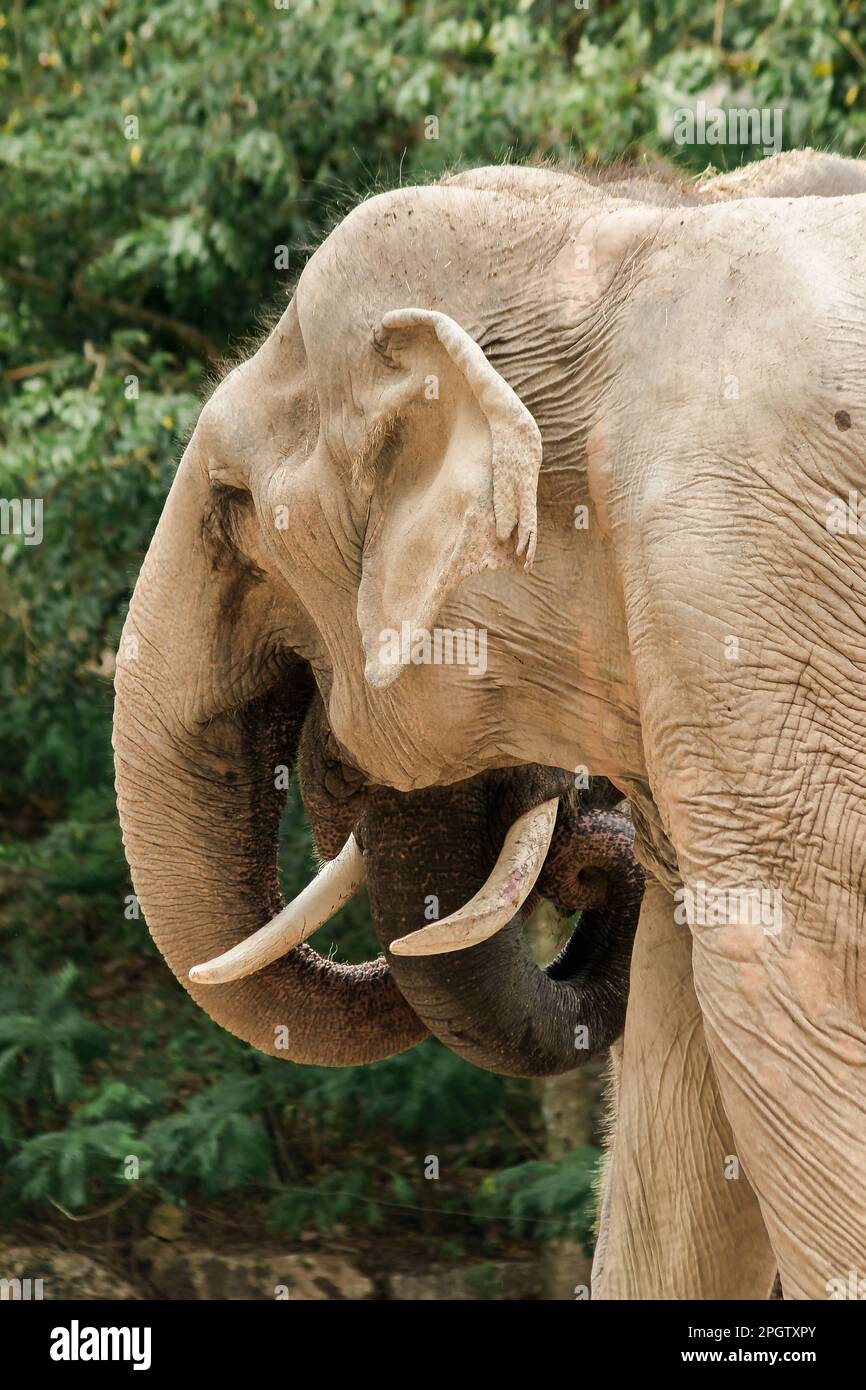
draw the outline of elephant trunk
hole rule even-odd
[[[230,685],[233,674],[245,668],[243,643],[260,630],[256,576],[242,572],[191,518],[203,515],[202,484],[192,445],[183,462],[134,595],[118,661],[114,732],[117,799],[133,883],[154,941],[182,985],[220,1025],[274,1057],[331,1066],[371,1062],[413,1046],[428,1033],[397,990],[384,961],[354,965],[337,965],[304,945],[247,978],[212,985],[190,981],[189,969],[229,949],[271,920],[281,907],[277,873],[278,830],[285,794],[275,770],[294,765],[302,723],[313,691],[308,665],[295,657],[269,655],[264,663],[269,678],[266,693],[240,699]]]
[[[460,909],[496,868],[503,840],[487,831],[498,820],[489,803],[499,784],[495,777],[473,779],[456,798],[452,788],[408,794],[402,835],[397,831],[402,795],[381,791],[369,800],[359,834],[363,841],[374,922],[398,986],[415,1012],[444,1044],[478,1066],[519,1077],[564,1073],[611,1045],[624,1028],[631,949],[644,887],[643,873],[633,856],[634,831],[628,818],[610,809],[584,809],[569,796],[561,799],[553,839],[533,895],[501,931],[465,949],[431,955],[402,955],[390,951],[395,939]],[[549,898],[566,915],[590,902],[566,946],[545,970],[535,965],[524,930],[525,919],[539,894]],[[446,862],[413,848],[420,824],[427,845],[448,844],[450,852]]]

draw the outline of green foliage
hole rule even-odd
[[[353,1133],[370,1139],[387,1132],[404,1141],[428,1137],[442,1143],[470,1143],[478,1133],[478,1115],[491,1115],[504,1108],[509,1090],[518,1097],[525,1088],[517,1086],[509,1088],[504,1079],[461,1062],[432,1039],[417,1048],[374,1066],[354,1069],[310,1068],[294,1072],[294,1079],[300,1078],[304,1105],[314,1110],[321,1123],[337,1128],[348,1125]]]
[[[167,1118],[153,1126],[148,1135],[157,1152],[156,1171],[165,1174],[171,1188],[182,1191],[197,1182],[205,1195],[212,1196],[248,1182],[262,1182],[270,1172],[270,1141],[261,1112],[265,1101],[263,1086],[257,1078],[234,1075],[216,1082],[192,1096],[182,1112]]]
[[[174,391],[161,353],[154,353],[135,373],[141,388],[137,399],[126,399],[123,377],[135,372],[124,344],[136,343],[141,334],[116,334],[106,351],[101,378],[83,356],[69,361],[52,376],[25,380],[4,410],[5,451],[0,459],[0,497],[42,499],[42,544],[29,545],[23,536],[0,537],[0,685],[6,770],[0,793],[0,812],[32,797],[36,807],[54,809],[81,786],[109,780],[107,722],[110,715],[110,674],[126,599],[148,537],[156,523],[171,475],[176,437],[187,430],[198,405],[192,390]]]
[[[41,1101],[47,1097],[62,1105],[78,1097],[81,1092],[80,1064],[98,1051],[102,1040],[101,1031],[96,1024],[88,1020],[68,997],[77,977],[76,968],[68,962],[53,976],[19,992],[26,997],[16,999],[7,984],[0,992],[0,1079],[5,1097],[13,1092],[20,1101]]]
[[[339,1170],[326,1174],[303,1187],[285,1189],[269,1204],[270,1227],[277,1233],[295,1238],[308,1229],[328,1230],[337,1224],[349,1222],[373,1228],[381,1227],[384,1220],[384,1207],[371,1193],[371,1172],[369,1164],[354,1161]]]
[[[590,1147],[580,1147],[556,1162],[532,1161],[508,1168],[484,1181],[481,1186],[481,1209],[505,1218],[512,1234],[545,1240],[570,1237],[577,1238],[590,1250],[595,1216],[595,1185],[600,1155],[598,1150]]]
[[[584,1149],[558,1163],[528,1162],[513,1130],[537,1132],[539,1116],[529,1087],[472,1069],[432,1042],[370,1069],[296,1068],[257,1056],[197,1011],[161,965],[136,914],[113,807],[110,726],[112,661],[128,597],[216,354],[236,350],[337,215],[375,189],[502,157],[603,161],[625,156],[676,161],[691,171],[760,156],[761,150],[672,145],[666,126],[672,109],[692,102],[784,108],[784,145],[810,143],[856,154],[866,138],[866,48],[859,0],[593,1],[582,11],[570,0],[255,0],[243,6],[208,0],[91,0],[69,7],[36,0],[0,10],[0,409],[0,497],[43,500],[43,543],[0,535],[0,1210],[6,1220],[52,1201],[79,1212],[106,1202],[194,1201],[241,1189],[282,1232],[354,1222],[437,1234],[443,1251],[458,1254],[487,1231],[537,1238],[589,1232],[594,1154]],[[295,789],[285,816],[281,871],[287,892],[298,891],[314,863]],[[376,952],[361,901],[316,940],[360,960]],[[442,1160],[442,1182],[422,1177],[429,1151]]]

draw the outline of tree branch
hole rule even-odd
[[[196,356],[206,363],[219,363],[224,356],[212,340],[196,327],[155,311],[127,303],[115,296],[103,296],[87,289],[82,283],[82,274],[78,273],[71,287],[70,294],[77,302],[145,325],[155,330],[169,334],[181,342]],[[0,267],[0,278],[61,299],[65,288],[46,277],[14,267]]]

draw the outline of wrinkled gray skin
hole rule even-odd
[[[132,876],[154,935],[176,973],[249,935],[276,910],[274,765],[290,760],[314,674],[342,762],[382,789],[417,794],[506,769],[587,767],[629,797],[650,884],[638,925],[619,1086],[619,1110],[593,1292],[600,1297],[767,1297],[776,1261],[787,1297],[824,1297],[860,1265],[866,1238],[866,1037],[860,948],[866,887],[863,724],[865,568],[860,537],[826,527],[828,501],[864,489],[862,386],[866,352],[866,202],[861,165],[806,153],[687,188],[591,182],[546,171],[494,169],[374,198],[348,216],[309,262],[286,314],[253,358],[228,376],[201,414],[135,590],[118,668],[115,738],[119,803]],[[403,1047],[418,1037],[418,1015],[380,966],[339,969],[304,948],[250,980],[190,990],[214,1015],[287,1024],[296,1059],[334,1028],[353,1058],[379,1055],[383,1032]],[[489,633],[488,668],[389,665],[380,635],[406,622]],[[679,921],[672,896],[683,884],[733,895],[754,887],[782,892],[782,929],[768,933],[727,907],[722,919]]]

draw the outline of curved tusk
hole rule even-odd
[[[459,910],[442,920],[395,940],[389,948],[394,955],[419,956],[452,952],[465,949],[486,940],[507,925],[528,897],[539,875],[549,847],[556,819],[558,797],[534,808],[517,819],[509,830],[496,863],[485,884],[473,898]]]
[[[366,878],[362,854],[352,834],[338,856],[324,865],[316,876],[301,893],[267,924],[228,951],[208,962],[192,967],[189,972],[190,980],[202,984],[222,983],[247,977],[291,951],[309,937],[359,891]]]

